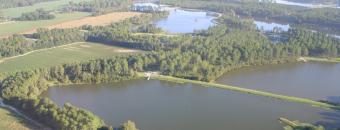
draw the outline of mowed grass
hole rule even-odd
[[[3,130],[21,130],[38,129],[34,126],[30,125],[30,123],[26,122],[26,120],[22,118],[17,116],[17,115],[10,111],[6,109],[0,107],[0,129]]]
[[[125,55],[139,53],[143,52],[135,50],[123,48],[97,43],[81,42],[83,43],[74,43],[72,44],[54,48],[44,49],[33,52],[26,55],[20,56],[14,58],[0,59],[0,69],[0,73],[7,73],[16,72],[24,70],[28,70],[36,68],[42,68],[51,67],[62,64],[67,63],[73,63],[83,61],[87,61],[93,59],[104,58],[111,57],[115,55]]]
[[[56,14],[56,18],[51,20],[47,20],[31,21],[21,21],[11,22],[3,24],[0,24],[0,37],[3,36],[7,36],[13,34],[19,33],[32,30],[39,28],[64,22],[79,19],[90,15],[91,14],[87,13],[76,12],[74,13]]]
[[[44,2],[35,4],[32,6],[19,7],[13,8],[3,9],[2,11],[5,17],[9,17],[13,18],[21,16],[22,13],[35,11],[36,9],[43,8],[46,10],[55,10],[60,9],[64,6],[66,6],[69,2],[78,3],[82,1],[90,1],[88,0],[57,0],[59,1]]]

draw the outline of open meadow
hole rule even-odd
[[[29,123],[25,122],[27,120],[25,120],[20,117],[19,117],[12,112],[4,108],[1,108],[0,106],[0,129],[3,130],[21,130],[38,129],[33,126],[29,125]]]
[[[37,50],[38,51],[31,52],[18,56],[4,59],[0,59],[0,73],[13,72],[35,68],[39,68],[50,67],[63,64],[64,63],[71,63],[90,60],[91,59],[110,57],[115,55],[124,54],[131,54],[140,52],[140,51],[129,49],[123,48],[107,45],[97,43],[83,42],[75,43],[57,47],[53,48]]]
[[[51,20],[47,20],[31,21],[17,21],[9,22],[2,24],[0,24],[0,37],[6,37],[9,35],[24,32],[34,30],[38,28],[45,27],[47,26],[74,20],[79,19],[85,17],[89,15],[89,13],[86,13],[77,12],[73,13],[57,14],[56,13],[56,18]]]
[[[56,0],[58,1],[53,1],[37,3],[32,6],[17,7],[13,8],[3,9],[2,11],[5,17],[8,17],[13,18],[21,16],[22,13],[35,11],[37,9],[42,8],[49,11],[54,10],[60,9],[61,8],[66,5],[70,2],[77,3],[83,1],[89,1],[87,0]]]

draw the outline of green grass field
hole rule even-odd
[[[340,58],[326,58],[312,57],[302,57],[308,61],[312,61],[327,62],[340,63]]]
[[[59,47],[39,50],[28,54],[26,54],[12,58],[0,59],[0,73],[6,73],[32,69],[33,68],[41,68],[50,67],[66,63],[71,63],[90,60],[91,59],[95,59],[109,57],[116,55],[123,54],[125,55],[135,53],[141,53],[141,51],[134,50],[123,48],[112,46],[96,43],[82,42],[84,43],[75,43]]]
[[[57,14],[55,19],[49,20],[31,21],[23,21],[11,22],[3,24],[0,24],[0,36],[5,36],[13,34],[31,30],[36,28],[40,28],[46,26],[64,22],[82,18],[90,15],[87,13],[75,12],[75,13]]]
[[[32,6],[19,7],[13,8],[3,9],[2,11],[5,17],[10,17],[12,18],[21,16],[22,13],[27,12],[31,12],[37,10],[35,9],[44,8],[46,10],[54,10],[59,9],[66,5],[70,2],[73,1],[71,2],[77,3],[83,1],[89,1],[87,0],[57,0],[59,1],[44,2],[35,4]]]
[[[30,123],[24,121],[26,121],[26,120],[18,116],[9,110],[5,109],[0,107],[0,129],[3,130],[21,130],[38,129],[34,126],[30,125]]]

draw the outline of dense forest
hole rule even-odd
[[[80,29],[54,29],[50,30],[46,29],[38,29],[36,33],[33,34],[33,38],[38,39],[35,41],[29,40],[24,37],[25,36],[19,35],[14,35],[8,38],[0,39],[0,57],[9,57],[18,55],[23,54],[30,51],[38,49],[47,48],[63,45],[71,43],[84,41],[86,39],[84,34],[85,33],[78,30]]]
[[[162,2],[169,4],[175,5],[183,7],[203,9],[217,12],[226,13],[232,13],[236,15],[247,17],[259,18],[269,20],[274,20],[291,23],[301,26],[302,25],[307,26],[311,26],[317,29],[322,30],[326,30],[334,32],[340,34],[339,30],[340,26],[340,16],[339,18],[340,10],[335,8],[305,8],[276,4],[257,3],[241,2],[233,2],[231,3],[219,0],[204,1],[202,0],[185,0],[181,1],[177,0],[165,0]]]
[[[41,8],[42,9],[38,9],[33,12],[31,12],[23,13],[19,18],[15,18],[15,20],[22,21],[29,21],[44,20],[54,19],[55,17],[56,16],[52,14],[48,11],[45,11],[45,10]]]
[[[94,14],[92,15],[98,15],[107,13],[115,11],[128,10],[129,10],[129,5],[131,4],[129,0],[93,0],[91,1],[85,1],[78,3],[70,2],[69,5],[63,8],[64,9],[62,10],[67,12],[71,11],[90,12]]]
[[[55,0],[0,0],[0,8],[7,8],[16,7],[29,6],[33,5],[37,3],[44,2],[53,1],[57,1]]]
[[[88,62],[73,64],[68,64],[45,69],[32,70],[32,71],[19,72],[2,80],[0,84],[1,92],[1,96],[5,102],[15,107],[36,120],[54,129],[96,129],[101,128],[105,129],[108,128],[100,118],[88,111],[74,107],[70,104],[66,104],[62,107],[59,107],[49,99],[41,98],[40,94],[48,88],[52,84],[86,83],[93,83],[114,82],[133,78],[137,75],[132,68],[134,63],[131,56],[115,57],[109,59],[94,60]],[[124,127],[129,127],[134,124],[130,122],[122,125],[121,129],[124,130]]]
[[[149,22],[168,16],[168,13],[164,13],[144,14],[139,17],[134,17],[117,23],[113,23],[107,26],[84,26],[80,28],[68,29],[39,29],[31,36],[36,40],[28,40],[21,35],[17,35],[4,39],[0,39],[0,53],[1,57],[8,57],[26,53],[33,50],[58,46],[76,42],[87,41],[91,41],[145,50],[145,54],[122,56],[116,56],[111,58],[94,60],[80,63],[68,64],[48,68],[19,72],[5,77],[0,83],[1,97],[9,104],[15,107],[36,120],[54,129],[113,129],[113,127],[107,126],[101,119],[90,112],[76,107],[69,104],[59,107],[50,100],[40,97],[41,93],[46,90],[51,86],[56,85],[80,83],[101,83],[114,82],[136,78],[138,72],[149,71],[158,71],[162,74],[188,79],[206,81],[212,81],[224,73],[234,69],[250,65],[272,64],[295,61],[299,56],[309,56],[338,57],[340,49],[340,41],[330,37],[325,34],[312,32],[302,28],[294,28],[286,32],[289,37],[288,41],[274,44],[254,26],[253,21],[238,19],[236,13],[254,14],[263,15],[259,13],[269,13],[268,16],[274,15],[275,11],[282,15],[287,12],[281,12],[281,6],[273,12],[266,8],[260,10],[260,7],[267,7],[267,5],[259,5],[252,10],[252,7],[245,5],[245,9],[238,6],[215,5],[203,7],[211,10],[217,7],[215,11],[223,12],[224,16],[219,18],[216,26],[211,27],[207,30],[199,31],[193,34],[179,35],[174,37],[151,35],[135,35],[136,32],[149,33],[157,33],[161,31]],[[119,128],[123,130],[127,128],[135,129],[135,125],[131,122],[126,122]],[[112,5],[102,5],[97,8],[108,7]],[[90,4],[90,8],[95,8],[98,6]]]

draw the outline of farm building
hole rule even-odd
[[[145,12],[155,12],[162,11],[161,7],[160,6],[160,1],[158,0],[134,0],[133,3],[131,11],[132,9],[132,11]]]

